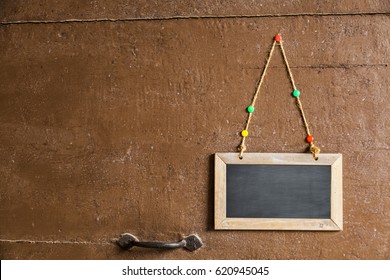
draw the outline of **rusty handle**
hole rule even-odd
[[[138,240],[138,238],[133,235],[128,233],[123,233],[120,237],[116,242],[118,246],[125,250],[130,250],[133,246],[148,248],[171,249],[180,248],[184,248],[190,251],[194,251],[202,247],[203,243],[197,235],[193,234],[186,237],[180,241],[176,242],[142,242]]]

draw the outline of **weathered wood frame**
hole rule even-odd
[[[320,154],[319,158],[316,162],[311,154],[297,153],[245,153],[243,159],[239,159],[238,153],[215,153],[215,229],[220,230],[296,230],[319,231],[339,231],[343,229],[343,209],[342,186],[342,154]],[[302,219],[288,218],[284,219],[280,218],[226,218],[226,164],[249,164],[272,165],[331,165],[331,215],[330,219]]]

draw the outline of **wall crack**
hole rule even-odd
[[[112,22],[122,22],[145,21],[160,21],[183,20],[225,19],[270,18],[300,17],[327,17],[350,16],[374,16],[381,15],[388,16],[390,15],[390,11],[388,12],[371,12],[349,13],[302,13],[280,14],[245,15],[215,15],[197,16],[193,15],[187,16],[178,16],[156,17],[145,17],[139,18],[135,17],[121,18],[106,18],[84,19],[76,19],[78,18],[70,19],[48,20],[26,20],[4,21],[0,22],[1,25],[31,24],[53,24],[76,23],[89,23]]]
[[[110,242],[104,242],[84,241],[77,241],[57,240],[36,240],[20,239],[16,240],[4,239],[0,239],[1,244],[2,243],[19,243],[38,244],[58,244],[77,245],[113,245],[114,243],[114,239]]]
[[[377,64],[329,64],[309,65],[289,66],[292,68],[299,69],[299,68],[320,69],[346,69],[370,67],[388,67],[389,63],[381,63]],[[254,69],[258,70],[263,68],[261,67],[243,67],[243,69]],[[286,68],[283,66],[271,66],[268,68]]]

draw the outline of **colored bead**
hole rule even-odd
[[[299,97],[300,95],[300,91],[298,90],[294,90],[292,94],[294,97]]]
[[[254,106],[251,105],[247,107],[247,111],[250,113],[253,113],[255,109],[254,110]]]
[[[248,131],[246,130],[242,130],[241,134],[243,137],[247,137],[248,135]]]
[[[314,139],[314,137],[310,135],[306,137],[306,141],[309,143],[312,143]]]
[[[280,42],[281,40],[281,36],[282,35],[278,34],[274,36],[274,40],[277,42]]]

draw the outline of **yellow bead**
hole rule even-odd
[[[248,131],[246,130],[242,130],[241,134],[243,137],[247,137],[248,135]]]

